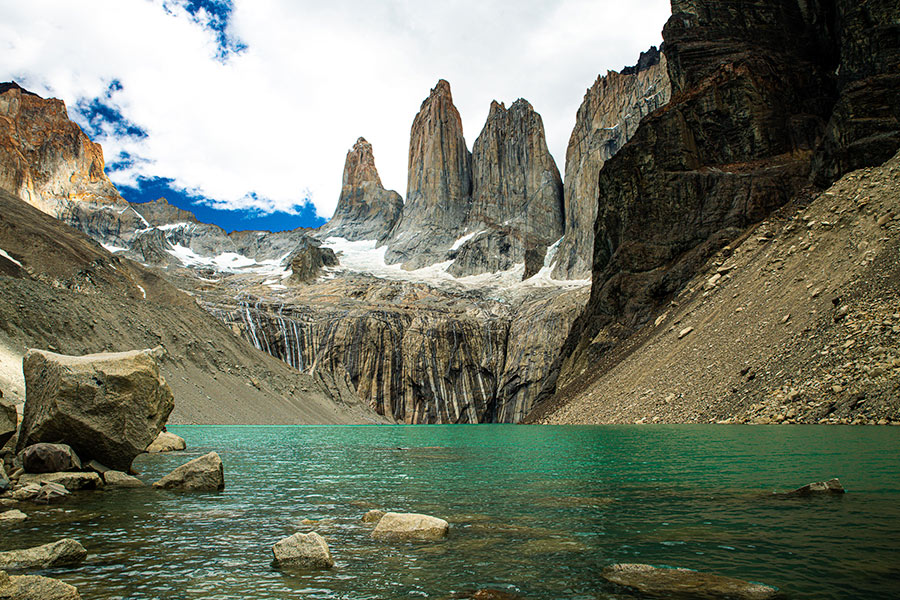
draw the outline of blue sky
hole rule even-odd
[[[326,4],[318,0],[93,0],[91,10],[72,0],[0,0],[4,17],[0,24],[0,43],[5,51],[0,80],[15,80],[36,94],[64,99],[72,117],[104,148],[108,174],[128,200],[143,201],[161,197],[227,229],[288,229],[321,224],[333,211],[339,197],[344,157],[360,135],[372,142],[377,166],[385,186],[405,196],[410,125],[423,99],[440,77],[449,80],[470,149],[494,99],[510,104],[521,96],[529,100],[543,118],[551,153],[563,171],[567,141],[585,91],[601,73],[635,63],[640,52],[661,41],[660,32],[670,12],[668,0],[625,3],[615,0],[455,0],[449,3],[352,0]]]

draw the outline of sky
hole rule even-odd
[[[566,144],[586,89],[602,74],[636,63],[640,52],[661,43],[661,30],[670,12],[669,0],[443,0],[312,0],[0,0],[1,81],[13,80],[39,95],[64,99],[70,115],[103,148],[109,176],[129,201],[146,201],[162,197],[228,229],[278,230],[320,225],[331,216],[339,198],[345,154],[361,135],[371,142],[384,186],[405,196],[410,126],[422,102],[440,78],[449,80],[469,149],[482,129],[492,99],[511,104],[522,96],[542,115],[550,150],[563,173]]]

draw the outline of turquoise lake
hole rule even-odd
[[[148,489],[89,492],[58,506],[26,508],[32,519],[0,533],[0,551],[72,537],[81,541],[91,554],[80,568],[41,571],[77,586],[84,599],[366,599],[443,598],[485,587],[503,589],[533,599],[632,598],[626,591],[603,581],[601,568],[617,562],[639,562],[709,571],[777,586],[786,598],[826,600],[900,598],[900,428],[788,426],[648,426],[558,427],[489,426],[243,427],[182,426],[169,428],[187,440],[188,452],[140,457],[134,466],[149,483],[190,459],[215,449],[225,463],[226,491],[218,493],[179,494]],[[431,514],[451,522],[450,537],[438,543],[387,543],[374,541],[360,517],[371,508]],[[296,531],[317,531],[327,539],[336,563],[334,570],[318,572],[279,571],[271,566],[271,545]],[[849,493],[838,497],[783,499],[771,493],[838,476]]]

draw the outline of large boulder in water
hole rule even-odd
[[[160,453],[178,451],[186,450],[186,443],[184,439],[177,435],[172,433],[163,431],[159,433],[156,439],[147,447],[146,452],[151,453]]]
[[[152,485],[156,488],[180,491],[218,491],[224,489],[224,473],[223,464],[217,452],[211,452],[205,455],[192,460],[176,469]]]
[[[77,471],[82,470],[82,464],[79,458],[72,448],[65,444],[37,443],[26,448],[22,457],[23,467],[27,473],[51,473]]]
[[[399,513],[389,512],[384,514],[373,531],[371,536],[377,539],[428,540],[436,540],[447,536],[449,529],[448,521],[427,515],[411,513]]]
[[[65,441],[85,460],[94,459],[114,469],[128,471],[134,458],[145,450],[161,431],[174,406],[173,396],[160,372],[158,360],[163,351],[159,349],[99,354],[78,357],[61,355],[39,350],[29,350],[23,361],[26,389],[26,403],[18,441],[19,450],[35,443]]]
[[[297,533],[276,543],[273,547],[274,565],[279,566],[296,567],[304,569],[329,569],[335,565],[325,539],[314,531],[307,534]]]
[[[42,569],[64,566],[71,566],[79,564],[86,558],[87,552],[81,544],[74,539],[66,538],[59,541],[32,548],[0,552],[0,569],[7,570]]]
[[[813,482],[791,491],[777,494],[782,497],[803,497],[825,495],[844,494],[845,490],[837,477],[830,480],[822,482]]]
[[[82,600],[76,588],[56,579],[38,576],[10,576],[0,570],[0,600]]]
[[[776,596],[778,590],[773,587],[709,573],[705,573],[681,568],[662,568],[644,564],[616,564],[603,569],[602,576],[609,581],[638,591],[646,596],[665,598],[689,598],[695,600],[767,600]]]

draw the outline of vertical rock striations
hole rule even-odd
[[[341,194],[334,215],[330,221],[319,230],[323,235],[341,237],[352,241],[363,240],[385,240],[400,217],[403,209],[403,201],[398,193],[384,189],[376,168],[371,144],[363,138],[359,138],[347,155],[343,173]]]
[[[577,114],[576,123],[567,146],[565,182],[565,235],[558,251],[554,276],[560,279],[584,279],[590,275],[593,246],[593,227],[597,212],[597,179],[602,167],[634,134],[642,119],[669,101],[671,91],[667,69],[666,56],[653,47],[648,53],[642,53],[638,64],[619,73],[612,71],[597,80],[587,92]]]
[[[516,264],[526,262],[526,257],[533,256],[532,264],[542,265],[546,248],[559,239],[563,231],[562,181],[555,163],[547,147],[542,119],[525,99],[519,99],[507,110],[503,104],[493,102],[485,126],[474,144],[472,157],[473,179],[472,205],[466,223],[466,231],[475,235],[460,246],[452,256],[455,260],[449,271],[456,276],[507,270]],[[526,278],[537,269],[526,269]]]
[[[413,122],[411,130],[407,196],[402,217],[394,229],[386,259],[390,263],[403,263],[405,268],[417,268],[438,262],[459,236],[459,232],[468,215],[471,203],[472,177],[471,155],[467,149],[460,116],[453,103],[449,82],[440,80],[422,105]]]

